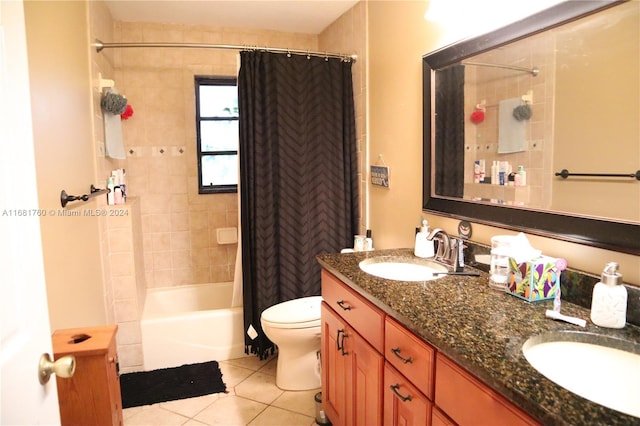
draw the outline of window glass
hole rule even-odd
[[[238,164],[237,155],[210,155],[202,157],[202,178],[203,186],[220,185],[232,185],[237,184]]]
[[[199,178],[199,193],[203,194],[208,193],[237,192],[238,174],[239,116],[237,93],[237,82],[235,78],[199,77],[195,76],[196,97],[197,155]]]
[[[226,120],[221,121],[217,120],[215,121],[201,121],[200,124],[201,149],[203,152],[225,150],[237,150],[239,141],[239,129],[237,120],[232,121]]]
[[[237,89],[236,85],[228,86],[200,85],[200,117],[238,117],[238,110]]]

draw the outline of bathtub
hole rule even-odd
[[[144,370],[146,371],[214,360],[219,361],[245,356],[244,351],[243,312],[242,307],[231,307],[233,282],[157,288],[148,288],[141,323]]]

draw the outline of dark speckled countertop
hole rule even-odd
[[[501,394],[545,425],[625,425],[640,424],[640,419],[607,408],[575,395],[547,379],[530,366],[521,349],[523,344],[529,337],[547,332],[562,331],[576,331],[599,334],[640,343],[640,328],[629,325],[620,330],[602,328],[590,323],[588,309],[563,301],[561,310],[562,314],[587,319],[587,327],[583,328],[559,321],[554,321],[545,317],[545,309],[552,309],[552,300],[531,303],[510,295],[492,290],[488,286],[489,274],[480,271],[480,277],[448,276],[425,282],[405,282],[381,279],[363,272],[359,267],[361,260],[381,256],[406,256],[416,259],[411,248],[339,254],[324,254],[317,257],[320,264],[364,297]],[[571,359],[559,359],[555,362],[570,363]],[[467,266],[466,270],[477,271]]]

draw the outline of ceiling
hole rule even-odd
[[[149,22],[237,27],[311,34],[318,34],[359,1],[357,0],[253,0],[249,1],[241,0],[105,0],[114,20],[129,22]]]

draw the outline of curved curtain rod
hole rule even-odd
[[[530,68],[508,65],[494,64],[468,61],[468,62],[464,61],[461,65],[467,65],[485,67],[490,67],[522,71],[532,74],[534,77],[538,75],[540,71],[537,67]]]
[[[328,58],[328,57],[341,59],[345,61],[349,60],[354,62],[358,59],[356,54],[351,55],[314,51],[279,48],[266,47],[219,44],[187,43],[144,42],[138,42],[106,43],[96,39],[92,46],[95,47],[97,52],[101,52],[104,48],[123,48],[146,47],[181,48],[194,48],[217,49],[242,50],[258,50],[270,52],[310,55]]]

